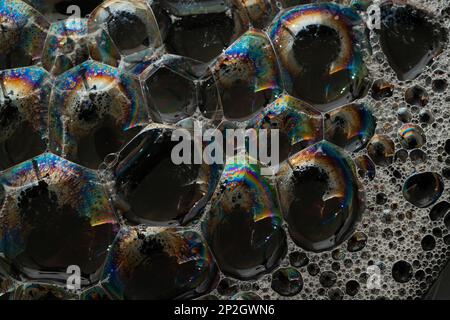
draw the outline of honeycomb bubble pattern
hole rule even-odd
[[[131,0],[81,1],[0,0],[0,299],[237,299],[422,299],[450,258],[450,209],[448,183],[450,178],[449,89],[450,52],[447,41],[450,24],[450,7],[447,0],[376,1],[364,0],[309,1],[291,0],[189,0]],[[274,177],[261,176],[260,169],[266,165],[228,162],[224,165],[176,166],[169,161],[171,131],[180,127],[192,129],[193,120],[201,121],[204,128],[233,128],[280,129],[281,170]],[[68,290],[65,285],[69,263],[81,267],[81,291]],[[375,1],[381,6],[380,28],[367,28],[368,8]],[[71,11],[70,5],[79,6],[81,12]],[[234,230],[240,230],[239,237],[231,238]]]

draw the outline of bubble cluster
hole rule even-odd
[[[214,0],[130,0],[82,1],[0,0],[0,299],[78,299],[87,300],[140,299],[263,300],[272,299],[424,299],[450,257],[450,209],[448,183],[450,176],[450,124],[448,117],[450,54],[448,48],[449,8],[446,0],[391,1],[341,0],[330,1]],[[225,164],[212,164],[202,152],[212,141],[185,140],[191,153],[180,152],[177,128],[195,134],[195,123],[202,123],[201,130],[253,129],[272,138],[278,128],[280,166],[269,164],[275,175],[263,175],[269,163],[246,154],[238,148],[223,157]],[[66,286],[68,265],[80,267],[81,288],[72,291]],[[380,5],[380,26],[368,10],[371,4]],[[173,160],[173,151],[179,151],[177,164]]]

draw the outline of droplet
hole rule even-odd
[[[348,295],[353,297],[354,296],[359,292],[360,288],[360,284],[355,280],[349,280],[346,284],[346,292]]]
[[[425,89],[421,87],[416,85],[407,89],[405,93],[405,100],[408,104],[418,106],[424,107],[428,102],[429,100],[429,96]]]
[[[192,115],[196,109],[197,105],[197,96],[196,83],[203,75],[207,69],[206,65],[197,61],[178,56],[169,55],[165,55],[158,60],[154,62],[140,74],[140,78],[143,83],[143,90],[145,94],[147,103],[150,109],[152,120],[163,123],[172,123],[177,122]]]
[[[107,155],[118,151],[133,137],[148,120],[138,81],[130,76],[121,73],[118,69],[92,61],[88,61],[64,73],[57,78],[50,105],[50,150],[72,161],[93,169],[97,169]]]
[[[115,46],[122,54],[126,56],[134,54],[146,54],[162,45],[162,41],[157,22],[151,9],[145,1],[107,0],[100,5],[90,14],[88,23],[89,27],[89,33],[95,34],[99,29],[106,31]],[[97,46],[102,47],[110,43],[96,42]]]
[[[446,201],[442,201],[437,203],[430,209],[429,216],[431,220],[432,221],[436,221],[442,219],[450,209],[450,203]]]
[[[36,10],[22,1],[16,0],[5,0],[1,2],[0,11],[0,69],[6,69],[30,66],[36,63],[40,57],[48,30],[49,24],[43,16]]]
[[[347,245],[347,250],[350,252],[356,252],[361,250],[366,246],[367,240],[367,235],[362,232],[357,232],[348,240]]]
[[[322,286],[326,288],[332,287],[336,282],[337,281],[337,277],[335,273],[331,271],[326,271],[322,272],[319,278],[319,281]]]
[[[179,143],[179,139],[172,140],[174,128],[166,125],[151,125],[146,128],[119,152],[117,164],[111,168],[115,183],[113,194],[113,201],[119,212],[131,223],[151,225],[168,225],[185,224],[195,218],[203,211],[215,188],[220,175],[220,167],[215,164],[209,165],[205,163],[195,164],[195,157],[201,151],[194,142],[192,136],[187,137],[183,136],[183,142],[192,148],[190,154],[184,163],[175,164],[172,158],[172,152]]]
[[[48,124],[48,103],[51,90],[51,80],[49,74],[40,68],[34,67],[26,67],[28,68],[11,69],[0,72],[0,170],[8,168],[18,164],[42,153],[46,151]]]
[[[431,235],[427,235],[423,237],[421,241],[421,246],[424,251],[429,251],[433,250],[436,246],[436,242],[435,238]]]
[[[375,165],[369,157],[365,155],[361,155],[356,158],[355,159],[355,163],[357,167],[358,171],[358,175],[362,178],[364,178],[367,176],[369,180],[373,180],[375,177],[376,170]]]
[[[66,20],[57,22],[52,24],[49,29],[49,35],[46,40],[42,56],[42,63],[44,68],[54,75],[58,75],[85,61],[89,59],[88,31],[87,20],[85,19],[77,19],[73,18]]]
[[[306,266],[309,262],[309,259],[306,253],[297,251],[296,251],[289,253],[289,260],[291,265],[298,268]]]
[[[375,80],[372,86],[372,97],[376,100],[382,100],[385,98],[392,97],[394,92],[394,85],[382,79]]]
[[[207,1],[196,0],[187,2],[177,1],[177,5],[172,5],[175,1],[162,0],[163,7],[176,17],[168,29],[165,41],[166,46],[169,52],[204,62],[208,62],[214,59],[227,47],[237,40],[237,38],[245,32],[248,27],[248,21],[247,17],[230,5],[222,1]]]

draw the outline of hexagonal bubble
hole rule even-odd
[[[237,11],[232,4],[225,1],[209,0],[192,0],[188,1],[170,0],[161,0],[161,6],[168,14],[172,16],[172,22],[169,27],[164,41],[167,49],[171,53],[184,56],[204,62],[208,62],[216,58],[225,48],[229,46],[241,35],[248,29],[248,18]]]
[[[146,0],[135,0],[131,1],[119,0],[107,0],[98,6],[92,13],[89,18],[89,32],[95,34],[99,29],[105,31],[113,42],[103,41],[99,38],[100,41],[96,43],[100,51],[109,52],[112,46],[116,48],[123,56],[132,56],[139,59],[150,52],[162,45],[162,40],[158,25],[153,12]]]
[[[0,72],[0,170],[10,167],[37,155],[45,151],[47,146],[48,114],[48,104],[51,88],[51,80],[49,75],[45,70],[35,67],[27,67],[25,68],[12,69]]]
[[[274,269],[285,255],[287,251],[286,235],[282,227],[282,219],[273,183],[268,178],[261,175],[260,171],[263,167],[254,159],[241,154],[233,158],[229,158],[223,172],[218,190],[212,200],[209,214],[207,220],[203,222],[202,229],[221,271],[225,274],[236,278],[246,280],[255,278]]]
[[[206,64],[188,58],[172,55],[165,55],[151,64],[140,74],[140,78],[150,111],[152,120],[159,122],[174,123],[192,115],[197,110],[197,83],[201,77],[205,74],[208,69]]]
[[[144,105],[138,79],[123,73],[113,67],[91,61],[88,61],[64,73],[58,77],[52,94],[50,109],[50,150],[70,160],[90,168],[97,169],[107,155],[116,152],[135,136],[148,120],[148,115]]]
[[[341,149],[327,142],[323,141],[304,150],[291,157],[288,162],[282,165],[278,174],[278,186],[281,204],[283,211],[284,217],[288,224],[290,235],[296,244],[306,250],[317,252],[333,249],[348,238],[352,233],[356,224],[364,210],[364,194],[360,183],[357,177],[354,162]]]
[[[88,33],[87,23],[87,19],[68,19],[63,21],[53,23],[49,29],[49,34],[46,40],[42,57],[42,63],[45,69],[52,73],[54,75],[58,75],[89,59],[89,46],[87,37]]]
[[[0,24],[1,28],[0,35],[0,68],[5,69],[29,66],[38,62],[43,48],[49,24],[41,14],[30,6],[19,0],[0,0]]]
[[[156,227],[142,228],[141,226],[122,230],[111,248],[110,254],[102,278],[106,280],[102,284],[110,295],[117,299],[185,299],[198,297],[210,291],[217,278],[217,269],[210,253],[198,233],[191,231],[176,229]]]
[[[280,162],[284,161],[291,155],[323,139],[323,119],[321,114],[306,103],[291,96],[285,94],[266,107],[263,111],[251,119],[249,126],[254,128],[263,129],[278,129],[280,137],[280,153],[279,158]]]
[[[36,280],[58,282],[64,283],[69,275],[67,271],[69,266],[75,265],[79,267],[81,272],[81,285],[87,285],[97,280],[99,272],[106,258],[106,251],[117,233],[119,226],[95,171],[84,168],[50,153],[46,153],[16,166],[4,172],[0,177],[0,182],[5,188],[7,192],[0,222],[0,248],[2,264],[10,266],[11,277]]]
[[[350,152],[354,152],[363,148],[373,136],[375,132],[376,120],[371,111],[365,104],[351,104],[334,110],[326,114],[324,123],[325,139],[330,142]]]
[[[74,18],[83,18],[88,17],[91,12],[99,5],[104,1],[102,0],[91,0],[87,1],[83,0],[23,0],[43,14],[49,21],[54,21],[63,20],[71,17]]]
[[[150,125],[119,152],[117,160],[108,168],[114,180],[114,185],[111,191],[113,200],[118,211],[130,222],[139,224],[162,225],[186,224],[201,213],[204,209],[215,188],[220,176],[220,167],[214,164],[209,165],[204,162],[200,164],[189,157],[188,161],[176,165],[172,159],[172,154],[179,141],[180,137],[175,137],[174,132],[177,127],[165,125]],[[192,151],[193,158],[200,151],[192,139],[183,136],[183,141]]]
[[[249,118],[258,112],[275,98],[276,95],[281,93],[281,88],[276,56],[269,40],[262,32],[252,29],[247,32],[229,47],[217,60],[212,67],[213,76],[217,84],[222,109],[225,117],[230,120],[244,120]],[[207,107],[210,110],[215,108]]]
[[[78,298],[78,296],[65,290],[63,287],[48,284],[32,283],[25,283],[17,288],[14,294],[14,300],[73,300]]]
[[[386,1],[380,6],[381,12],[381,28],[379,31],[381,47],[387,58],[389,63],[396,73],[400,80],[411,80],[418,76],[428,64],[443,51],[447,37],[445,29],[437,23],[433,15],[410,4],[401,3],[397,4],[393,1]]]
[[[269,32],[283,70],[283,78],[287,91],[292,95],[302,100],[309,102],[322,111],[327,111],[338,105],[345,104],[365,94],[368,88],[365,78],[367,74],[367,70],[363,62],[363,54],[366,43],[364,33],[365,24],[359,15],[351,8],[331,3],[311,4],[295,7],[281,12],[275,19]]]

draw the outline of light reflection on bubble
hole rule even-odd
[[[367,106],[360,104],[352,104],[333,110],[325,115],[324,129],[325,133],[325,139],[351,152],[357,151],[364,147],[374,134],[376,125],[376,121],[371,111]]]
[[[291,237],[298,246],[310,251],[322,251],[332,249],[348,238],[354,229],[364,209],[364,193],[356,175],[356,170],[353,161],[337,147],[327,142],[321,142],[295,154],[288,160],[289,164],[283,164],[278,174],[279,178],[278,184],[281,204],[285,220],[288,224]]]
[[[264,273],[270,272],[279,262],[286,252],[286,235],[281,226],[282,220],[273,184],[265,177],[260,175],[261,166],[250,162],[255,160],[241,156],[237,156],[228,162],[224,169],[219,185],[219,190],[213,198],[208,218],[203,224],[203,232],[222,272],[239,279],[252,279]]]
[[[274,21],[270,29],[269,34],[279,58],[283,71],[283,77],[287,91],[292,95],[314,105],[322,111],[326,111],[340,104],[349,102],[363,94],[365,87],[364,78],[367,74],[362,57],[362,45],[363,35],[359,29],[364,27],[361,17],[350,8],[330,3],[299,6],[283,11]]]
[[[53,91],[50,108],[50,150],[62,155],[68,159],[90,168],[96,169],[103,160],[106,155],[116,152],[138,132],[140,127],[147,122],[148,116],[144,106],[138,80],[123,73],[118,69],[99,63],[88,61],[64,73],[58,77]]]
[[[199,234],[189,231],[152,227],[154,228],[132,228],[122,230],[112,247],[110,256],[104,270],[103,278],[107,281],[103,285],[109,294],[118,299],[184,299],[197,297],[208,292],[216,276],[216,268],[210,253],[203,243]]]

